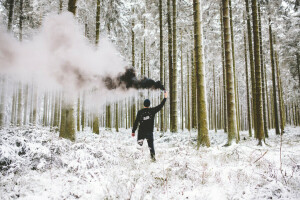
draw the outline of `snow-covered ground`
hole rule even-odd
[[[241,142],[228,147],[223,147],[226,141],[227,135],[220,131],[216,133],[210,130],[211,147],[196,149],[196,132],[165,133],[162,137],[159,132],[155,134],[156,162],[151,162],[149,152],[146,141],[141,149],[137,147],[136,138],[131,138],[131,131],[122,129],[119,133],[101,130],[100,135],[92,134],[89,130],[77,134],[77,141],[73,143],[67,140],[58,138],[58,134],[51,132],[46,128],[22,127],[24,128],[7,128],[0,131],[0,199],[98,199],[204,199],[208,200],[237,199],[300,199],[300,128],[287,127],[282,142],[282,172],[280,168],[280,137],[275,135],[274,131],[270,131],[270,138],[266,140],[267,144],[258,148],[256,140],[247,136],[248,132],[241,132]]]

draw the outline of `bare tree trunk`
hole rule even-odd
[[[248,0],[245,0],[246,6],[247,22],[248,40],[249,55],[250,59],[251,84],[252,94],[252,114],[253,120],[252,120],[254,127],[254,134],[256,138],[257,136],[257,131],[256,127],[257,127],[256,123],[257,121],[255,115],[256,117],[256,92],[255,73],[255,69],[253,56],[252,37],[251,26],[250,19],[251,17],[249,9],[249,4]]]
[[[169,69],[169,88],[170,98],[169,96],[170,102],[170,131],[172,131],[173,127],[174,120],[173,119],[173,103],[172,105],[173,99],[173,82],[172,84],[173,78],[173,63],[172,56],[173,58],[172,51],[172,37],[173,35],[172,30],[171,11],[171,0],[167,0],[167,14],[168,32],[168,51]]]
[[[232,60],[231,55],[232,57],[231,48],[231,42],[230,27],[229,6],[229,0],[222,0],[223,4],[223,19],[224,29],[225,51],[225,59],[226,67],[227,99],[227,104],[228,112],[227,110],[228,124],[228,141],[226,145],[227,146],[231,145],[232,141],[235,136],[237,140],[237,131],[235,101],[234,79],[233,73]]]
[[[17,117],[17,126],[22,126],[22,85],[23,84],[19,83],[18,94],[18,102]]]
[[[197,146],[199,150],[200,145],[205,145],[206,147],[210,147],[210,141],[208,135],[207,111],[206,102],[205,78],[205,69],[203,61],[203,57],[202,34],[201,15],[200,11],[201,7],[199,0],[193,0],[194,22],[194,37],[195,59],[195,63],[197,83],[197,100],[198,98],[197,104],[198,118],[198,133]]]
[[[220,8],[220,13],[221,35],[221,39],[222,59],[223,78],[223,90],[224,94],[223,101],[223,114],[224,132],[227,132],[227,124],[228,126],[227,119],[227,106],[226,83],[226,77],[225,64],[225,60],[224,43],[224,35],[223,12],[223,8],[221,3]]]
[[[275,126],[276,134],[278,135],[280,134],[279,127],[279,123],[278,114],[277,105],[276,88],[275,68],[274,54],[273,43],[273,36],[272,32],[271,21],[269,17],[269,31],[270,49],[270,55],[271,61],[272,73],[273,91],[273,100],[274,108],[273,106],[274,112],[274,114],[273,115],[275,119]]]
[[[250,100],[249,89],[248,71],[248,61],[247,48],[246,35],[246,31],[244,34],[244,38],[245,54],[245,66],[246,80],[246,84],[247,100],[247,113],[249,134],[249,137],[252,137],[252,133],[251,118]]]
[[[14,5],[14,0],[8,0],[9,7],[8,18],[8,22],[7,29],[10,33],[12,26],[13,19]]]
[[[1,83],[2,88],[1,95],[0,110],[0,127],[3,127],[5,124],[5,105],[6,89],[6,80],[5,76],[3,76],[2,85]]]
[[[164,65],[163,58],[164,60],[163,49],[163,27],[162,22],[163,24],[162,17],[163,19],[162,8],[162,0],[159,0],[159,17],[160,23],[159,21],[160,29],[160,82],[162,83],[166,83],[163,81],[164,71]],[[162,133],[164,130],[164,113],[165,109],[162,109],[160,113],[161,122],[160,127],[161,127],[160,130]],[[163,96],[163,94],[161,94],[161,99]]]
[[[173,125],[171,129],[171,132],[177,132],[178,130],[177,124],[178,126],[177,118],[177,31],[176,24],[177,12],[176,1],[178,0],[172,0],[173,16],[172,14],[173,20],[173,31],[172,29],[173,37],[172,36],[173,44],[172,46],[173,48],[172,60],[173,58],[172,66],[173,64],[172,75],[172,106],[173,110],[171,112],[172,117],[173,121]]]
[[[28,93],[29,87],[27,83],[25,87],[24,98],[25,98],[24,101],[24,113],[23,122],[25,126],[27,123],[27,115],[28,101]]]
[[[72,13],[73,13],[74,17],[76,14],[76,8],[77,8],[76,4],[77,0],[69,0],[68,3],[68,11]]]
[[[260,61],[260,54],[259,33],[258,21],[257,12],[257,2],[256,0],[252,0],[252,13],[253,27],[254,47],[254,51],[255,71],[256,93],[256,109],[257,129],[257,134],[259,142],[258,145],[262,145],[262,140],[264,140],[264,136],[263,117],[263,113],[262,92],[261,70]]]

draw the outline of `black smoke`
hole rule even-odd
[[[104,82],[107,89],[111,90],[113,89],[120,88],[124,90],[132,88],[137,89],[154,89],[152,90],[158,89],[165,90],[164,86],[162,85],[160,81],[155,81],[151,79],[145,77],[141,79],[136,78],[136,73],[134,69],[132,68],[126,68],[126,69],[125,73],[120,74],[116,77],[113,78],[108,76],[103,79]]]

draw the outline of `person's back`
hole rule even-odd
[[[165,92],[164,97],[166,97],[162,100],[161,104],[153,108],[149,108],[150,104],[150,102],[147,98],[144,102],[144,108],[138,111],[134,125],[132,131],[132,136],[135,136],[135,132],[139,124],[138,139],[138,144],[142,146],[144,138],[145,139],[147,139],[148,145],[150,149],[151,158],[155,161],[155,154],[153,142],[153,132],[154,124],[155,114],[161,110],[164,105],[166,101],[167,96],[167,92]]]

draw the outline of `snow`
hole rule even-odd
[[[266,139],[266,144],[262,146],[257,146],[257,140],[248,137],[248,132],[241,132],[241,141],[229,147],[222,147],[226,143],[227,135],[222,131],[210,131],[211,148],[202,147],[197,151],[196,144],[196,132],[164,133],[155,133],[156,162],[151,162],[150,155],[146,142],[140,148],[136,143],[136,137],[132,139],[130,130],[120,129],[120,132],[101,130],[99,135],[95,135],[89,130],[79,132],[75,143],[59,138],[57,133],[51,132],[49,128],[37,127],[24,127],[20,128],[5,128],[0,131],[0,191],[1,199],[141,199],[205,199],[209,200],[236,199],[300,199],[300,127],[287,127],[282,141],[282,174],[280,168],[280,136],[275,135],[274,130],[270,130],[270,138]]]

